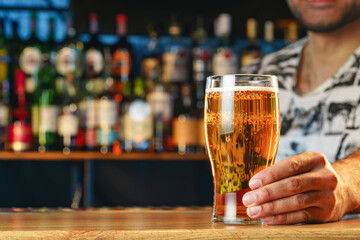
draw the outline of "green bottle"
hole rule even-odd
[[[57,142],[57,121],[59,114],[59,108],[57,102],[54,83],[54,79],[55,75],[53,70],[51,67],[49,57],[47,54],[44,54],[44,62],[38,73],[39,84],[37,92],[38,98],[39,119],[38,140],[39,147],[38,148],[39,152],[42,152],[50,150],[56,150]]]
[[[130,152],[138,152],[149,151],[150,143],[153,136],[153,115],[151,107],[145,99],[145,82],[143,78],[137,77],[134,82],[134,91],[133,89],[134,96],[133,100],[129,103],[126,113],[125,111],[124,122],[125,146],[125,151]]]
[[[59,106],[57,97],[55,89],[55,62],[56,56],[53,56],[56,54],[54,41],[53,20],[50,20],[50,37],[44,52],[43,57],[43,62],[41,67],[38,72],[38,80],[39,82],[37,90],[38,104],[38,115],[39,113],[38,122],[38,148],[39,152],[43,152],[51,150],[58,150],[58,143],[57,124],[59,113]]]

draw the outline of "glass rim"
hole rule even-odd
[[[223,75],[218,75],[208,76],[206,80],[206,85],[205,92],[218,91],[219,89],[226,90],[234,90],[234,87],[239,90],[245,91],[246,90],[259,90],[266,91],[271,89],[278,93],[279,89],[278,84],[278,80],[277,76],[273,75],[257,74],[225,74]]]
[[[247,80],[243,80],[244,81],[261,81],[276,80],[277,78],[277,76],[276,75],[264,74],[226,74],[222,75],[212,75],[207,77],[206,79],[209,80],[221,80],[216,78],[222,78],[227,76],[242,77],[251,77],[268,78],[266,79]],[[241,81],[242,79],[236,79],[237,81]]]

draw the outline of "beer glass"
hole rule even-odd
[[[233,75],[225,75],[211,76],[207,78],[205,98],[205,132],[207,149],[211,164],[214,187],[214,193],[212,217],[212,221],[233,224],[262,224],[261,219],[252,219],[247,216],[245,207],[242,202],[243,195],[250,190],[248,183],[252,176],[274,163],[278,146],[280,131],[279,98],[277,80],[276,76],[253,74],[237,74]]]

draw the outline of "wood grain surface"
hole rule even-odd
[[[211,208],[178,208],[169,210],[152,210],[142,209],[120,210],[50,211],[7,212],[0,212],[0,239],[7,239],[360,239],[360,219],[345,220],[337,222],[322,224],[290,225],[286,226],[263,226],[259,225],[249,226],[214,224],[210,222]]]

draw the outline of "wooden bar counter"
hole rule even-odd
[[[115,209],[77,210],[64,209],[60,210],[42,209],[35,210],[29,209],[21,209],[1,210],[0,215],[0,239],[360,239],[360,218],[324,224],[291,225],[285,226],[243,226],[216,224],[210,222],[211,211],[210,207],[202,208],[182,208],[178,207],[170,209],[129,209],[121,208]]]

